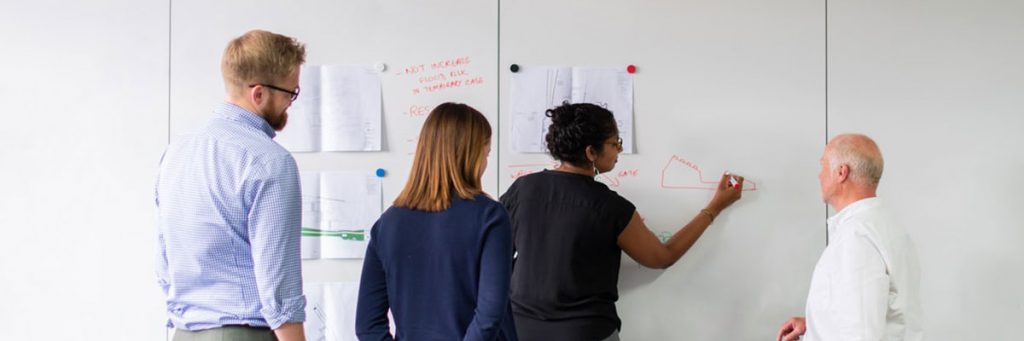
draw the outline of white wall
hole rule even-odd
[[[907,227],[916,242],[922,266],[922,290],[927,340],[1019,340],[1024,334],[1024,258],[1024,225],[1019,220],[1024,182],[1018,180],[1024,172],[1024,30],[1024,1],[898,1],[832,2],[829,13],[829,101],[828,130],[830,135],[851,131],[864,132],[876,138],[886,162],[879,194],[901,224]]]
[[[155,340],[164,337],[162,299],[154,278],[154,233],[153,182],[158,159],[167,140],[168,9],[165,1],[129,1],[78,2],[52,1],[4,1],[0,6],[0,93],[4,122],[0,127],[0,194],[0,277],[0,340],[69,340],[92,339]]]
[[[335,10],[314,12],[285,3],[222,22],[232,8],[217,3],[113,0],[85,4],[51,0],[22,2],[0,1],[0,96],[5,124],[0,129],[0,277],[0,339],[57,340],[80,339],[155,340],[165,337],[163,303],[153,275],[154,230],[153,185],[157,161],[171,131],[179,134],[195,127],[220,97],[216,62],[227,39],[253,26],[282,30],[310,43],[311,63],[385,61],[393,68],[464,53],[480,56],[474,70],[488,77],[486,87],[419,100],[391,95],[415,85],[407,79],[384,78],[386,119],[386,131],[412,131],[416,120],[399,117],[407,107],[450,98],[475,104],[493,119],[506,105],[507,64],[637,64],[637,155],[624,157],[621,167],[642,169],[678,148],[719,169],[736,164],[765,186],[727,214],[677,267],[661,273],[623,265],[624,337],[663,336],[671,338],[766,339],[775,332],[780,316],[800,313],[810,272],[823,238],[824,211],[813,196],[816,159],[827,135],[856,130],[876,137],[888,162],[880,193],[916,239],[922,260],[925,322],[929,340],[1016,339],[1023,334],[1024,287],[1024,227],[1016,219],[1024,183],[1016,179],[1024,170],[1024,20],[1024,2],[988,0],[828,2],[790,0],[771,4],[750,1],[598,2],[588,5],[554,2],[435,2],[314,3]],[[660,206],[664,195],[624,181],[622,190],[667,231],[706,197],[675,197],[679,206]],[[741,120],[735,133],[765,144],[713,146],[714,130],[663,130],[663,124],[724,126],[734,114],[770,113]],[[317,170],[376,163],[377,155],[300,154],[300,167]],[[308,280],[357,280],[358,261],[305,262]],[[510,156],[492,155],[495,189],[508,186]],[[214,64],[167,74],[175,62],[205,56]],[[790,226],[779,219],[760,220],[761,213],[779,208],[795,218]],[[601,32],[629,49],[594,48]],[[392,153],[409,151],[398,136],[387,133]],[[769,152],[781,148],[788,153],[781,163]],[[499,8],[502,53],[497,56]],[[774,262],[785,263],[786,272],[775,273]],[[824,66],[827,17],[828,65]],[[580,15],[598,16],[602,21],[589,22]],[[397,168],[402,159],[384,157]],[[820,125],[821,131],[793,127]]]

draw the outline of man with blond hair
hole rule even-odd
[[[161,159],[155,194],[158,211],[158,244],[157,267],[158,280],[165,294],[169,327],[175,329],[174,340],[304,340],[303,328],[305,301],[302,291],[300,248],[301,199],[297,166],[292,156],[271,138],[286,125],[288,108],[299,94],[299,69],[305,58],[305,46],[290,37],[255,29],[231,41],[225,49],[221,65],[227,100],[214,109],[215,115],[205,127],[170,144]]]
[[[828,219],[828,243],[813,272],[806,308],[806,318],[796,316],[783,324],[777,335],[777,340],[792,341],[804,336],[804,341],[861,340],[922,340],[921,311],[919,296],[919,267],[915,249],[906,231],[900,226],[890,223],[876,194],[883,168],[881,152],[873,140],[864,135],[844,134],[834,138],[828,143],[820,160],[821,168],[819,178],[823,200],[838,213]]]

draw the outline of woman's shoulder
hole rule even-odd
[[[594,181],[591,187],[593,191],[602,201],[609,202],[615,205],[633,209],[634,206],[630,200],[621,195],[604,183],[599,181]]]
[[[545,169],[540,171],[524,175],[519,177],[515,180],[510,188],[519,187],[525,187],[542,186],[546,187],[553,186],[568,186],[572,185],[583,186],[596,182],[593,179],[585,175],[554,170]]]
[[[452,208],[452,217],[459,217],[459,219],[468,219],[486,221],[499,221],[508,219],[508,215],[504,206],[489,195],[485,193],[476,194],[472,199],[461,198],[457,197],[453,203]]]
[[[550,171],[545,169],[540,171],[520,175],[514,180],[512,185],[513,187],[523,185],[521,184],[533,183],[547,179],[550,175],[549,176]]]
[[[628,199],[614,191],[615,190],[607,189],[607,194],[610,199],[618,205],[629,208],[634,208],[635,210],[635,205]]]
[[[494,198],[489,194],[481,192],[483,193],[476,194],[473,199],[473,202],[477,203],[483,206],[501,206],[501,204]]]
[[[400,222],[410,216],[417,214],[416,210],[392,205],[389,207],[379,216],[375,226],[382,226],[392,225]]]
[[[452,207],[468,208],[481,210],[496,207],[502,207],[501,203],[488,194],[483,192],[475,195],[469,199],[460,197],[456,195],[453,199],[453,203]]]

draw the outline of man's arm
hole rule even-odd
[[[154,199],[157,229],[156,248],[156,255],[155,260],[157,281],[162,291],[165,300],[168,298],[170,286],[169,269],[169,265],[166,252],[166,245],[163,234],[163,228],[161,225],[159,192],[160,178],[159,174],[157,175],[154,188]],[[168,328],[173,327],[169,319],[166,324]],[[163,156],[161,156],[160,165],[163,161]]]
[[[166,300],[169,290],[170,285],[169,281],[169,272],[168,270],[169,266],[166,254],[166,247],[163,236],[162,231],[158,231],[157,240],[156,269],[157,280]]]
[[[845,340],[879,340],[884,336],[889,297],[889,278],[885,264],[876,243],[863,226],[848,226],[854,229],[854,234],[847,240],[837,243],[838,266],[833,273],[831,281],[831,292],[836,293],[831,298],[836,315],[832,319],[836,324],[835,337]]]
[[[303,325],[302,323],[293,323],[289,322],[282,325],[278,328],[274,330],[275,335],[279,341],[304,341],[305,339]]]
[[[157,249],[155,260],[156,266],[156,272],[157,282],[163,294],[163,299],[166,301],[169,297],[170,282],[169,271],[169,265],[166,254],[166,246],[162,231],[158,226],[156,247]],[[168,318],[165,325],[168,328],[173,328],[173,325],[170,319]]]
[[[248,232],[259,299],[262,306],[261,313],[272,329],[287,336],[295,335],[293,330],[297,327],[301,338],[301,324],[305,319],[305,299],[302,290],[300,243],[301,233],[301,196],[297,166],[289,154],[277,158],[268,160],[262,165],[255,165],[251,173],[251,178],[246,180],[247,198],[251,198],[251,205],[248,214]],[[293,324],[299,327],[285,326],[285,324]]]

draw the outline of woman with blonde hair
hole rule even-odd
[[[508,294],[512,262],[511,224],[503,206],[482,192],[481,177],[486,167],[490,147],[491,129],[487,120],[480,112],[465,104],[445,103],[435,108],[428,116],[421,131],[408,181],[394,203],[373,226],[362,272],[356,318],[356,332],[360,340],[517,340],[512,319]],[[397,333],[391,336],[387,314],[391,309]]]

